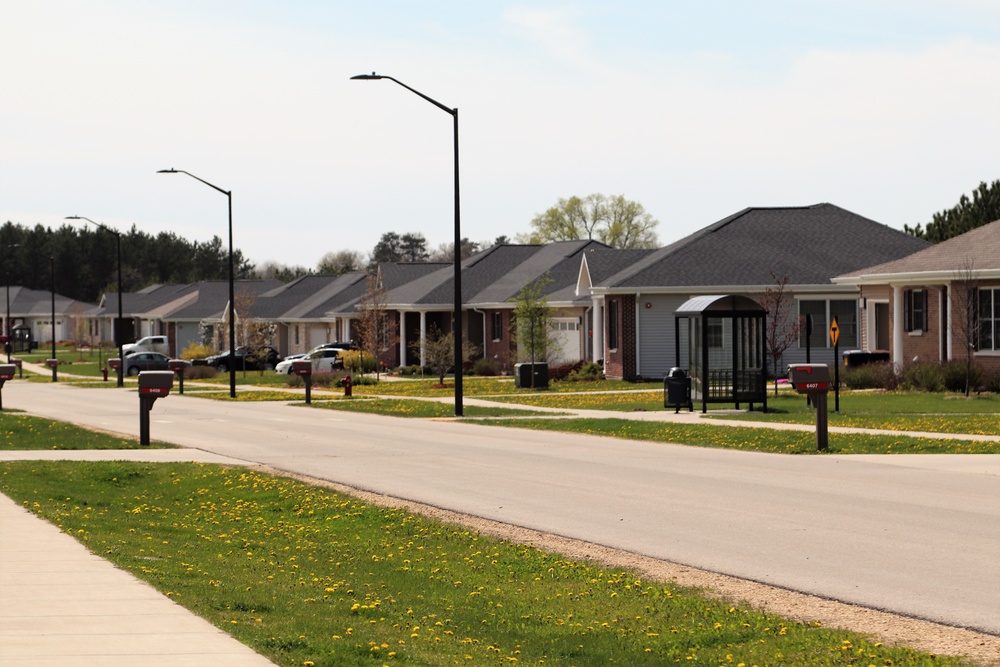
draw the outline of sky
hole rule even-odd
[[[829,202],[895,228],[927,222],[985,181],[1000,179],[1000,2],[989,0],[590,1],[396,0],[170,0],[0,0],[0,221],[59,228],[72,215],[84,216],[122,231],[171,232],[195,242],[227,237],[227,197],[183,174],[157,174],[158,169],[181,169],[232,193],[234,244],[257,266],[270,262],[314,268],[326,252],[348,249],[368,254],[384,232],[423,233],[432,249],[452,240],[454,220],[453,116],[390,81],[353,81],[352,75],[375,72],[394,78],[458,113],[462,237],[481,242],[530,231],[530,220],[564,198],[600,193],[636,200],[657,220],[660,244],[669,243],[749,206],[796,206]]]

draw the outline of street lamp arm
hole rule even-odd
[[[374,73],[368,75],[364,74],[351,77],[351,80],[377,80],[384,79],[392,81],[429,102],[453,116],[457,116],[458,110],[451,108],[416,90],[396,79],[390,76],[384,75],[378,75]]]
[[[191,177],[228,196],[231,196],[231,192],[223,189],[189,172],[183,170],[169,169],[164,169],[162,170],[158,170],[157,173],[182,173]]]
[[[66,216],[65,219],[70,220],[82,220],[90,223],[105,231],[113,234],[118,237],[120,237],[120,232],[114,229],[110,228],[103,224],[92,220],[86,217],[82,216],[74,215],[76,216]]]

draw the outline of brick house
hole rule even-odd
[[[974,362],[986,371],[1000,375],[1000,221],[996,221],[896,260],[860,269],[834,278],[834,283],[860,288],[862,337],[866,348],[889,350],[893,361],[899,367],[912,362],[940,362],[965,359],[967,346],[972,348]]]

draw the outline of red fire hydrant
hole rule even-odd
[[[102,367],[101,372],[102,370],[103,380],[106,381],[108,380],[108,371],[107,367]]]
[[[346,375],[341,381],[341,383],[344,388],[345,396],[349,397],[352,396],[352,379],[351,375]]]

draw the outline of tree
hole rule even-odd
[[[429,256],[426,237],[419,233],[408,233],[401,236],[399,248],[401,257],[399,261],[406,262],[419,262],[426,261]]]
[[[357,251],[344,249],[344,250],[326,252],[320,260],[316,270],[317,274],[328,275],[341,275],[347,273],[364,270],[364,259],[361,253]]]
[[[399,342],[398,326],[396,320],[389,311],[387,305],[388,293],[382,280],[381,272],[376,269],[376,272],[366,272],[366,288],[357,307],[360,311],[359,324],[360,343],[362,350],[369,352],[375,360],[377,377],[380,370],[391,349]]]
[[[277,328],[276,323],[258,318],[253,315],[253,308],[257,299],[257,295],[254,291],[247,289],[241,289],[235,292],[234,308],[236,313],[236,329],[237,341],[246,348],[245,352],[247,359],[257,364],[263,373],[269,353],[268,347],[270,346]],[[228,308],[225,315],[227,324],[229,312]],[[246,363],[242,371],[246,374]],[[235,363],[234,359],[229,363]]]
[[[515,298],[515,307],[513,313],[513,324],[518,344],[518,358],[522,361],[527,361],[533,364],[537,361],[546,361],[559,350],[553,335],[551,311],[544,295],[545,288],[552,280],[546,275],[525,285]],[[533,387],[535,374],[531,372]]]
[[[904,224],[904,231],[933,243],[938,243],[976,228],[1000,219],[1000,179],[988,184],[982,181],[973,193],[972,201],[964,193],[955,207],[934,214],[932,221],[923,228],[918,224],[912,228]]]
[[[401,235],[390,231],[383,234],[371,253],[369,267],[373,267],[379,263],[388,262],[415,262],[424,261],[428,258],[427,241],[421,233],[409,233]]]
[[[439,384],[443,386],[446,373],[453,368],[455,346],[453,332],[444,334],[434,325],[432,325],[424,344],[424,355],[426,365],[431,368],[438,374]],[[467,340],[463,340],[462,352],[463,362],[470,360],[479,353],[479,348]],[[420,353],[420,342],[416,340],[411,347],[416,355]]]
[[[450,262],[454,261],[454,242],[441,243],[438,248],[434,253],[430,255],[429,260],[435,262]],[[473,242],[464,236],[461,240],[461,259],[465,259],[479,251],[479,243]]]
[[[789,310],[792,300],[786,290],[789,279],[787,275],[779,276],[772,271],[771,276],[776,285],[767,287],[759,303],[766,313],[765,336],[768,356],[772,359],[773,369],[773,375],[776,380],[779,375],[779,367],[783,354],[798,338],[802,326],[799,317],[790,315]],[[775,394],[777,397],[778,387],[775,381]]]
[[[518,235],[519,241],[533,243],[544,243],[567,240],[596,240],[619,249],[654,248],[659,244],[654,228],[659,224],[638,202],[625,199],[623,195],[609,197],[596,193],[583,198],[574,196],[567,199],[560,199],[556,205],[531,220],[532,232],[526,235]]]
[[[309,275],[314,272],[309,269],[301,265],[295,266],[291,266],[272,261],[268,261],[255,269],[254,275],[254,279],[259,280],[277,280],[284,283],[288,283],[302,276]]]

